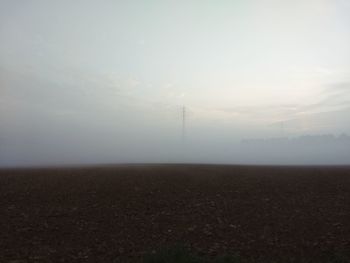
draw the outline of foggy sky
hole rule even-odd
[[[0,0],[0,166],[13,165],[27,165],[140,162],[170,162],[328,164],[350,164],[349,151],[345,148],[319,146],[315,148],[283,149],[241,149],[240,140],[248,138],[295,137],[307,134],[350,134],[350,3],[345,0],[312,0],[160,1],[97,1]],[[186,105],[186,140],[182,140],[182,122],[181,109]]]

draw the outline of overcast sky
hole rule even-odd
[[[57,160],[77,162],[147,160],[141,158],[153,150],[157,152],[152,160],[171,161],[171,157],[164,157],[165,145],[177,145],[181,139],[181,106],[187,107],[187,143],[200,144],[204,142],[226,146],[245,138],[287,136],[313,134],[350,132],[350,35],[350,2],[346,0],[293,0],[151,1],[106,1],[0,0],[0,157],[3,163],[47,163]]]

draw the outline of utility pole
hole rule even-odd
[[[184,105],[182,108],[182,140],[184,143],[186,136],[186,108]]]

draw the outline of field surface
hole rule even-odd
[[[239,254],[244,259],[252,259],[256,262],[294,262],[301,262],[301,259],[312,262],[321,262],[333,255],[350,256],[350,167],[276,167],[185,165],[140,166],[111,166],[78,168],[16,169],[0,170],[0,262],[22,263],[27,262],[141,262],[146,253],[156,253],[159,249],[179,244],[186,246],[195,254],[211,257],[224,254]]]

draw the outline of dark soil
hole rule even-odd
[[[350,256],[350,167],[269,167],[186,165],[160,165],[156,166],[128,166],[52,169],[16,169],[0,171],[0,262],[141,262],[145,253],[154,253],[162,248],[179,244],[186,246],[197,255],[213,257],[217,255],[239,253],[242,258],[263,262],[283,260],[300,262],[301,259],[313,262],[319,262],[332,255]]]

